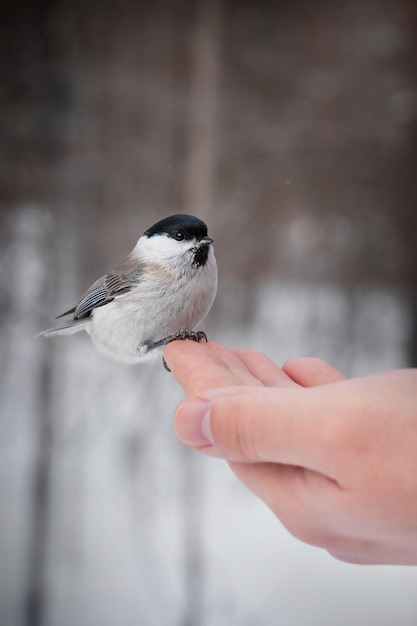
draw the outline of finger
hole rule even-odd
[[[272,462],[303,466],[332,476],[333,460],[334,455],[329,454],[328,434],[330,429],[327,417],[323,417],[322,401],[314,395],[315,389],[291,388],[280,389],[263,387],[248,386],[216,389],[200,394],[200,398],[189,398],[183,401],[177,409],[174,423],[177,434],[183,442],[210,455],[235,461],[252,462]]]
[[[251,491],[264,501],[289,531],[293,535],[304,542],[318,546],[335,548],[338,544],[338,532],[333,523],[335,506],[339,504],[340,499],[340,487],[324,475],[293,466],[267,463],[254,464],[242,463],[230,463],[230,467],[235,474]]]
[[[361,480],[361,467],[365,462],[375,468],[381,461],[381,448],[389,454],[392,437],[397,437],[398,424],[389,417],[396,414],[402,397],[408,399],[401,409],[407,418],[402,420],[402,428],[409,427],[410,431],[401,430],[402,437],[413,442],[414,405],[417,371],[412,369],[378,374],[364,378],[350,379],[314,387],[274,388],[257,386],[231,387],[206,391],[195,397],[188,398],[180,404],[175,415],[175,425],[179,438],[185,443],[207,454],[233,461],[252,462],[272,462],[300,466],[320,472],[347,486],[357,485]]]
[[[238,356],[219,343],[211,341],[207,343],[197,343],[189,341],[176,341],[167,345],[164,352],[164,356],[172,372],[187,393],[195,395],[210,389],[235,385],[262,385],[259,381],[252,375]]]
[[[250,350],[234,350],[233,353],[238,356],[238,357],[252,375],[264,385],[270,387],[284,387],[295,386],[296,384],[293,379],[272,361],[262,353]]]
[[[295,382],[305,387],[311,387],[345,380],[346,376],[336,369],[322,360],[317,358],[293,358],[285,363],[282,367],[282,370]]]
[[[381,552],[381,542],[376,540],[376,536],[352,536],[350,524],[350,515],[352,508],[349,502],[348,494],[334,481],[323,475],[299,467],[271,464],[230,463],[231,469],[248,488],[267,504],[291,534],[306,543],[325,548],[331,555],[340,560],[358,564],[395,562],[395,552],[391,560],[387,560],[387,542]]]

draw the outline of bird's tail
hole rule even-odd
[[[37,336],[50,337],[48,336],[59,335],[73,334],[82,330],[86,330],[91,322],[88,320],[69,320],[69,321],[57,327],[48,329],[37,334]]]

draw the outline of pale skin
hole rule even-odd
[[[183,442],[205,454],[227,460],[232,470],[244,484],[267,504],[290,532],[303,541],[324,548],[339,560],[363,564],[417,564],[417,369],[397,370],[349,380],[340,372],[319,359],[295,358],[279,367],[261,353],[247,350],[230,350],[218,343],[199,344],[189,341],[175,341],[165,348],[165,358],[174,375],[185,390],[186,397],[177,408],[174,421],[176,433]]]

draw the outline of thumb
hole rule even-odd
[[[174,424],[177,435],[186,444],[212,456],[224,458],[230,461],[253,462],[273,462],[304,466],[315,470],[323,458],[324,441],[320,442],[320,429],[317,425],[318,418],[314,418],[310,398],[316,389],[292,388],[268,388],[252,386],[233,386],[205,392],[197,397],[189,397],[182,402],[177,409],[174,420]]]

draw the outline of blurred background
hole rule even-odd
[[[325,552],[294,540],[261,502],[244,489],[222,461],[199,457],[176,441],[171,418],[183,392],[159,362],[127,368],[96,353],[86,334],[47,340],[34,337],[60,313],[74,305],[87,287],[132,249],[139,235],[154,222],[177,211],[195,214],[207,221],[219,264],[219,290],[216,302],[203,327],[210,336],[231,346],[259,349],[280,364],[292,356],[319,356],[352,376],[398,367],[417,366],[416,53],[417,10],[414,0],[285,1],[157,0],[153,2],[20,0],[2,4],[0,20],[0,317],[0,450],[0,623],[4,626],[214,626],[415,625],[417,621],[417,569],[401,567],[361,567],[337,562]]]

